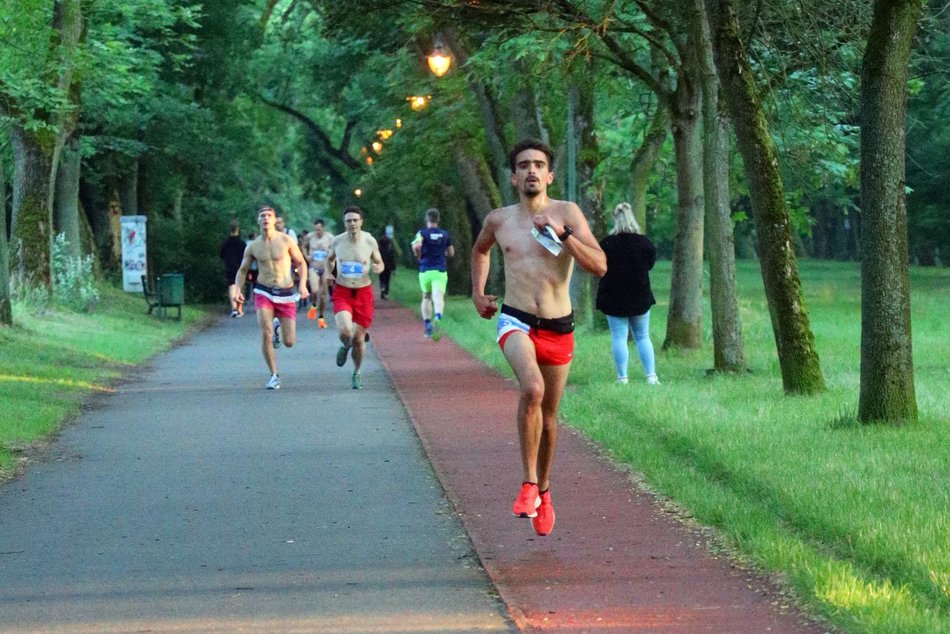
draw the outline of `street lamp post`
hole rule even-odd
[[[437,77],[441,77],[449,71],[452,63],[452,58],[445,46],[440,35],[436,35],[432,52],[427,56],[427,63],[430,70]]]

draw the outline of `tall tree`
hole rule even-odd
[[[669,101],[675,153],[677,192],[677,219],[672,261],[670,299],[666,335],[662,348],[700,348],[702,341],[702,312],[703,250],[704,216],[703,165],[701,115],[701,90],[696,46],[692,34],[685,38],[678,37],[672,32],[672,41],[686,40],[678,47],[680,60],[676,73],[676,88]]]
[[[902,422],[917,420],[912,350],[905,185],[905,120],[907,97],[908,64],[915,31],[922,7],[922,0],[876,0],[862,71],[861,186],[861,201],[863,218],[861,376],[858,416],[862,422],[888,421]]]
[[[9,326],[13,325],[12,307],[9,268],[9,256],[7,222],[7,189],[5,160],[6,156],[6,149],[3,143],[0,143],[0,325]],[[0,116],[4,116],[2,104],[0,104]]]
[[[790,393],[813,393],[825,389],[825,384],[801,287],[784,189],[775,145],[769,133],[769,125],[760,101],[755,76],[740,35],[739,24],[733,0],[705,0],[713,38],[716,66],[719,72],[749,185],[753,216],[759,240],[758,248],[763,279],[781,370],[784,389]]]
[[[739,372],[746,370],[746,364],[737,297],[734,236],[729,199],[729,128],[726,113],[721,109],[719,80],[713,59],[712,42],[703,0],[693,0],[691,23],[694,32],[701,78],[703,131],[703,178],[706,231],[710,269],[710,296],[714,357],[714,370],[718,372]]]
[[[66,96],[72,81],[82,30],[81,0],[57,0],[52,7],[48,22],[36,37],[34,52],[38,57],[17,70],[21,72],[37,72],[43,81],[37,83],[34,78],[20,76],[13,80],[17,85],[0,82],[0,97],[5,103],[3,108],[12,119],[11,137],[14,154],[14,188],[11,236],[18,254],[18,276],[25,283],[47,288],[51,286],[51,251],[53,236],[53,216],[54,186],[59,157],[64,140],[61,130],[70,107]],[[19,9],[23,13],[9,18],[39,24],[39,19],[46,14],[42,8],[29,5]],[[49,36],[44,48],[42,34]]]

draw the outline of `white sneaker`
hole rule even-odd
[[[618,377],[616,382],[618,383],[616,384],[628,384],[629,380],[628,377]]]
[[[280,389],[280,380],[278,374],[272,374],[266,385],[266,389],[273,390]]]
[[[646,383],[652,385],[660,385],[660,383],[656,374],[655,373],[653,374],[647,375],[646,379]]]

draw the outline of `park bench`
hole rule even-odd
[[[151,285],[146,275],[141,275],[142,288],[148,307],[147,314],[152,314],[153,309],[160,318],[166,318],[168,308],[177,308],[176,320],[181,320],[181,312],[184,299],[183,276],[177,272],[156,277],[155,286]]]

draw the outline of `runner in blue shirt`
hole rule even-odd
[[[422,293],[421,313],[424,320],[424,335],[438,341],[441,336],[441,321],[444,310],[444,298],[447,286],[447,258],[454,256],[455,252],[449,232],[439,227],[440,213],[438,209],[430,208],[425,213],[427,227],[417,232],[412,242],[412,249],[419,263],[419,280]]]

